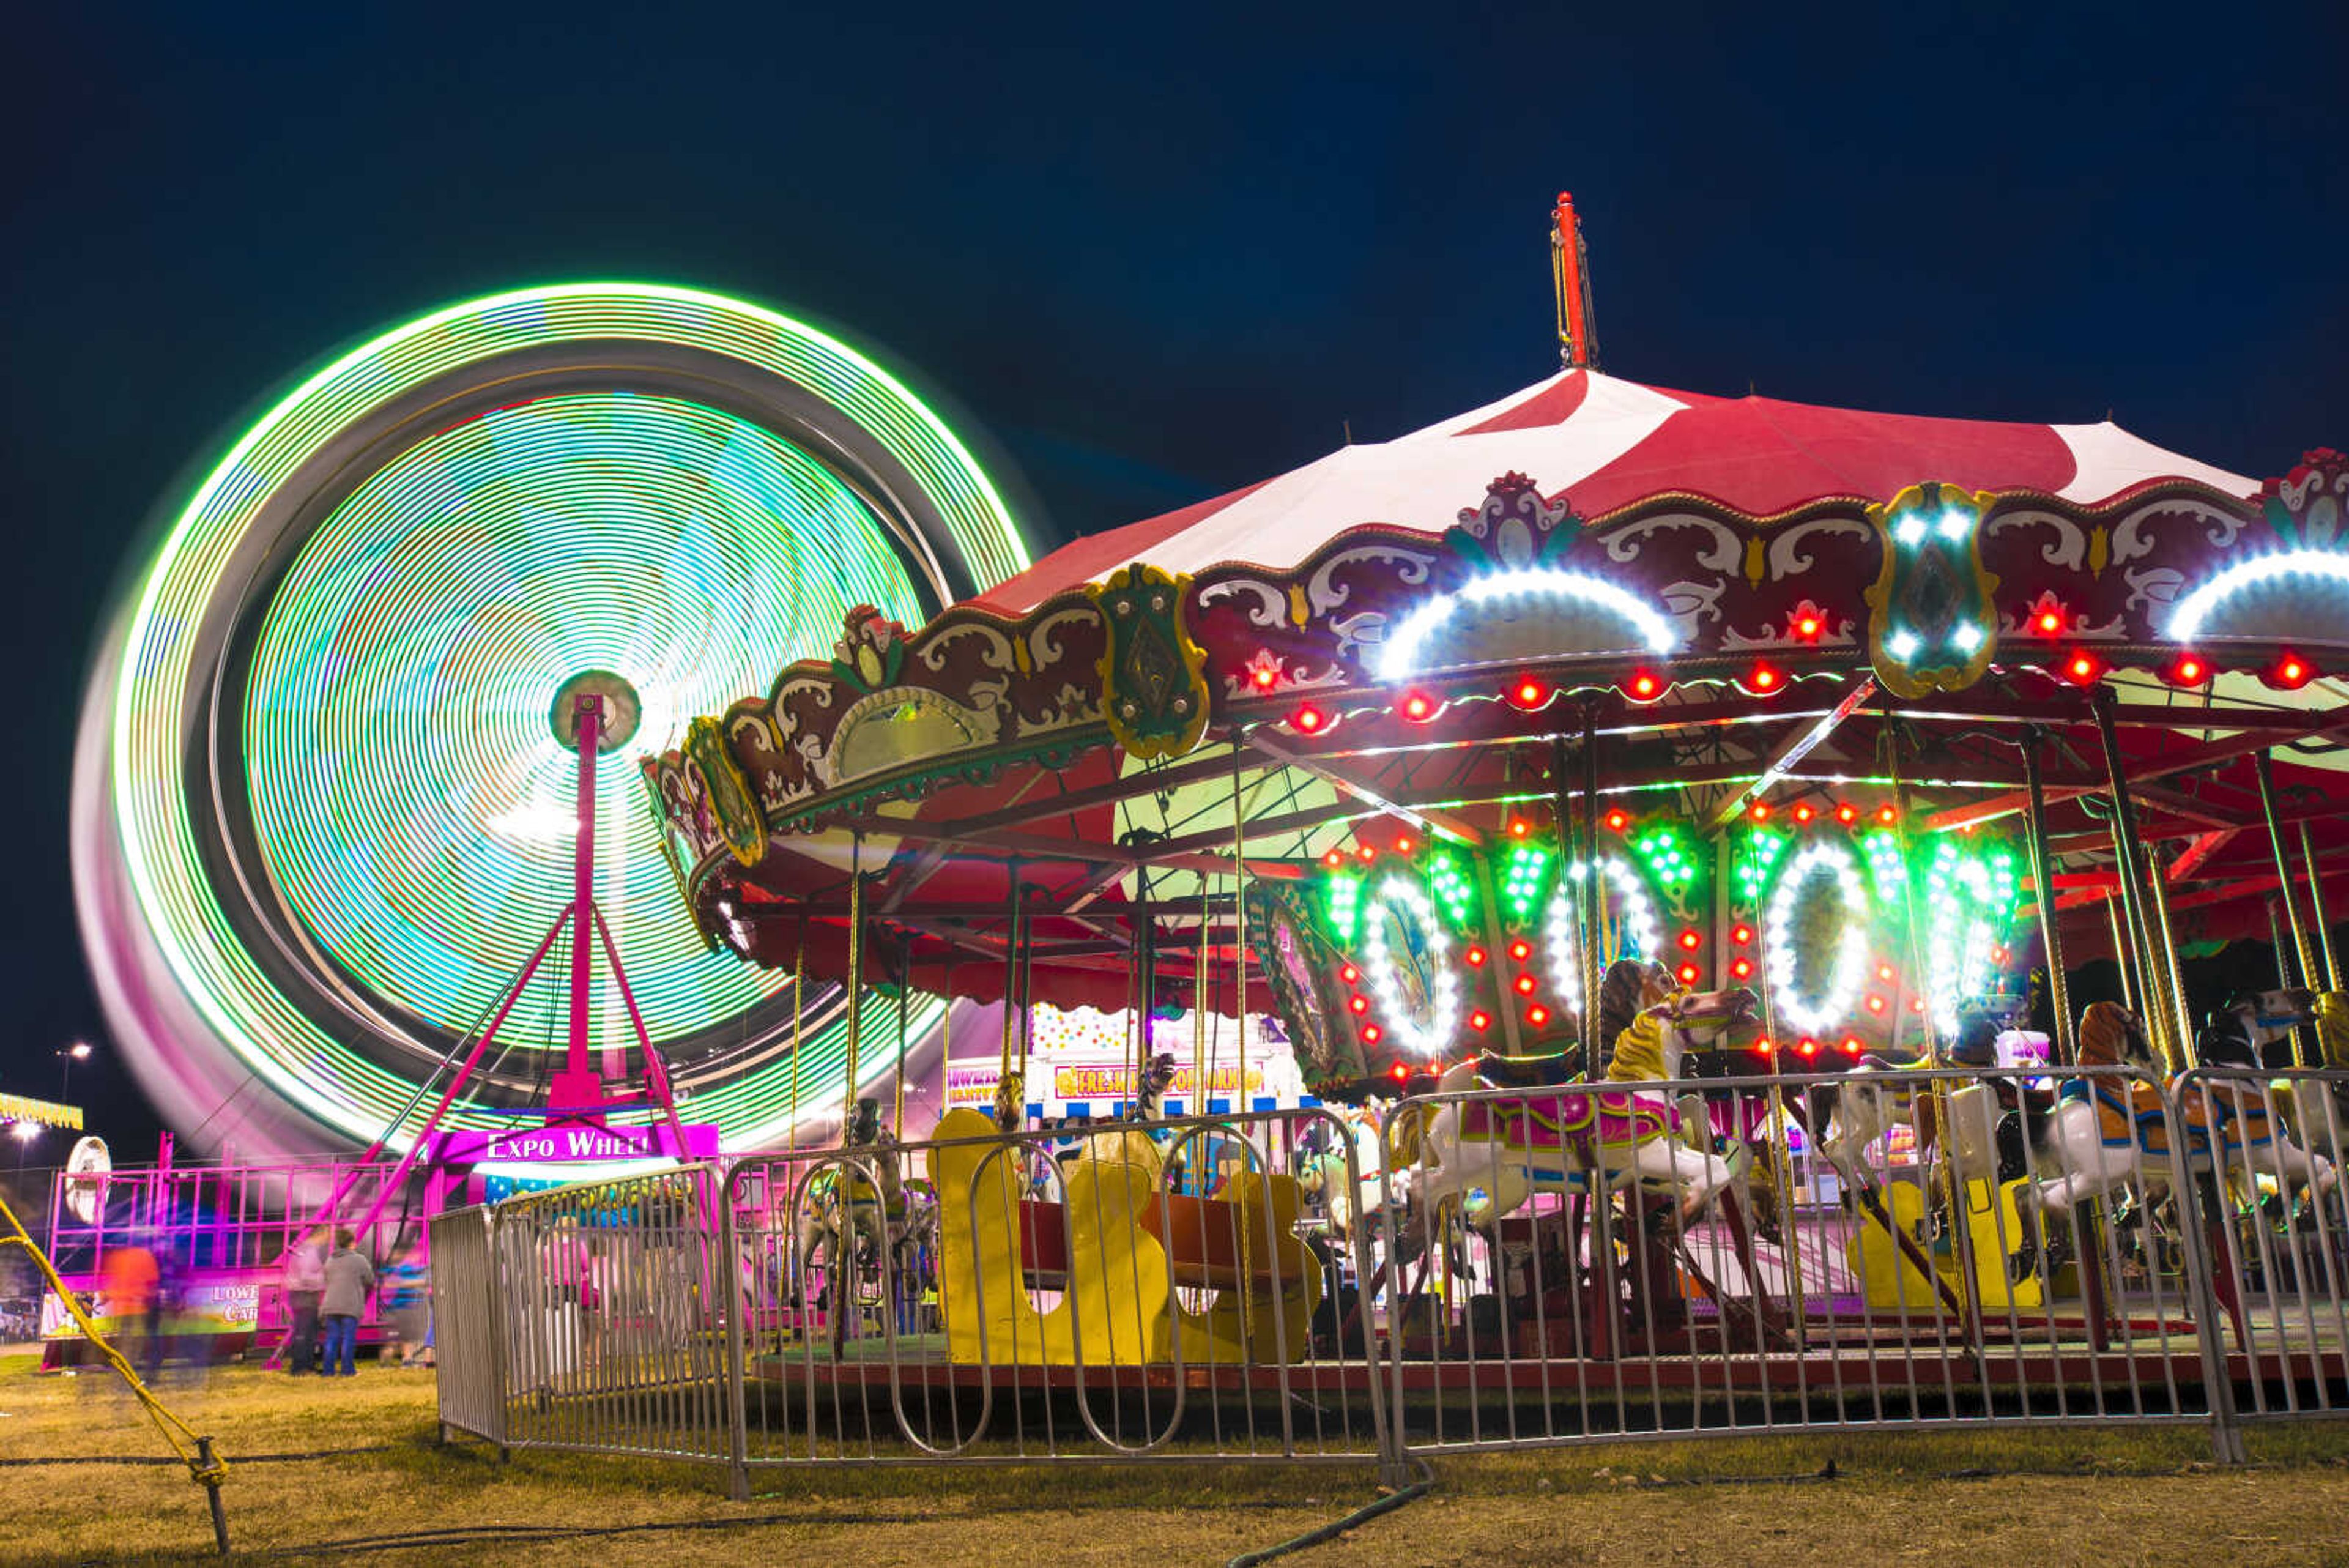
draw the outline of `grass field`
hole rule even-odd
[[[823,1559],[866,1565],[1218,1563],[1323,1525],[1372,1497],[1366,1470],[1136,1467],[1044,1470],[795,1472],[746,1504],[727,1502],[716,1470],[564,1456],[523,1456],[505,1465],[481,1447],[435,1445],[431,1375],[369,1367],[357,1380],[294,1380],[240,1366],[164,1394],[193,1428],[214,1436],[233,1469],[224,1490],[234,1545],[281,1561],[629,1565]],[[1588,1448],[1447,1461],[1432,1495],[1284,1562],[1306,1565],[1783,1563],[2349,1563],[2349,1426],[2257,1432],[2250,1469],[2215,1469],[2199,1431],[1865,1436]],[[175,1467],[63,1462],[76,1457],[165,1452],[132,1401],[102,1377],[38,1377],[27,1359],[0,1362],[0,1561],[32,1563],[174,1562],[210,1554],[203,1493]],[[419,1546],[345,1545],[400,1532],[490,1531]]]

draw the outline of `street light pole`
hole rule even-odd
[[[69,1103],[69,1083],[71,1068],[75,1063],[86,1060],[92,1054],[92,1048],[87,1042],[77,1042],[67,1047],[58,1049],[52,1053],[62,1062],[59,1100],[61,1104]]]

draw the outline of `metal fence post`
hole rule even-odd
[[[747,1166],[737,1166],[721,1182],[719,1196],[720,1257],[713,1274],[727,1295],[720,1308],[726,1326],[726,1357],[723,1376],[723,1397],[729,1428],[728,1491],[731,1500],[745,1502],[749,1498],[744,1304],[750,1283],[742,1274],[736,1211],[738,1179]]]
[[[2193,1174],[2177,1084],[2193,1079],[2201,1068],[2180,1075],[2160,1093],[2179,1217],[2179,1240],[2187,1268],[2209,1415],[2214,1458],[2220,1464],[2240,1465],[2248,1461],[2224,1345],[2224,1310],[2218,1298],[2214,1272],[2219,1262],[2207,1255],[2201,1207],[2204,1196]],[[2214,1182],[2223,1178],[2214,1163]]]

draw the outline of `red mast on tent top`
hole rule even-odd
[[[1552,264],[1561,361],[1568,369],[1598,369],[1599,361],[1586,246],[1570,192],[1561,192],[1557,198],[1551,231]]]

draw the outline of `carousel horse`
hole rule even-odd
[[[1563,1085],[1554,1094],[1440,1104],[1415,1120],[1415,1148],[1390,1147],[1391,1164],[1407,1167],[1399,1177],[1407,1217],[1451,1205],[1471,1224],[1483,1228],[1523,1206],[1538,1191],[1579,1194],[1633,1186],[1666,1188],[1679,1197],[1678,1216],[1684,1224],[1742,1175],[1747,1157],[1741,1142],[1724,1155],[1682,1142],[1679,1110],[1658,1096],[1635,1093],[1635,1085],[1680,1077],[1683,1054],[1751,1021],[1751,1010],[1727,992],[1695,998],[1678,992],[1661,966],[1621,961],[1609,969],[1600,1008],[1601,1027],[1611,1016],[1630,1020],[1618,1036],[1606,1085]],[[1474,1062],[1453,1066],[1439,1083],[1441,1093],[1454,1094],[1475,1088]]]
[[[2199,1170],[2207,1162],[2224,1171],[2240,1160],[2251,1172],[2271,1176],[2283,1188],[2303,1187],[2321,1199],[2337,1184],[2338,1169],[2330,1159],[2295,1145],[2270,1107],[2266,1085],[2235,1078],[2188,1081],[2182,1077],[2175,1085],[2190,1158]],[[2320,1020],[2319,997],[2304,989],[2285,988],[2239,997],[2213,1015],[2197,1038],[2197,1054],[2205,1064],[2220,1069],[2274,1070],[2278,1065],[2272,1047],[2289,1041],[2294,1028]]]
[[[895,1139],[880,1127],[878,1100],[862,1097],[842,1147],[855,1161],[826,1167],[810,1179],[797,1218],[797,1257],[803,1271],[821,1245],[827,1263],[827,1293],[834,1279],[850,1280],[886,1248],[894,1263],[903,1257],[902,1242],[914,1215],[904,1189]]]
[[[1341,1131],[1319,1123],[1309,1131],[1309,1146],[1300,1148],[1296,1172],[1301,1192],[1322,1199],[1327,1211],[1330,1235],[1338,1240],[1350,1240],[1357,1227],[1381,1214],[1384,1192],[1383,1151],[1377,1117],[1362,1106],[1330,1106]],[[1354,1180],[1349,1181],[1345,1146],[1334,1142],[1340,1137],[1352,1147]]]
[[[1166,1164],[1154,1137],[1146,1128],[1163,1118],[1163,1104],[1177,1075],[1175,1058],[1170,1052],[1154,1054],[1144,1069],[1135,1098],[1120,1122],[1109,1124],[1107,1129],[1088,1134],[1076,1158],[1108,1163],[1122,1161],[1150,1172],[1154,1184]]]

